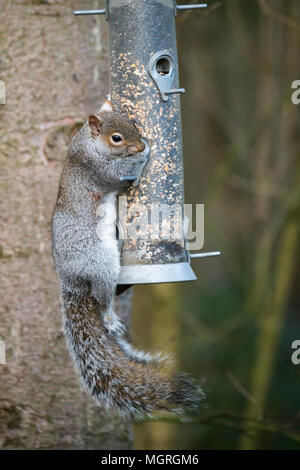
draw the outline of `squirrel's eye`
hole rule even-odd
[[[121,134],[115,133],[111,136],[112,143],[117,144],[119,144],[123,142],[123,136]]]

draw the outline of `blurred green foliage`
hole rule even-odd
[[[198,424],[148,423],[137,427],[137,448],[212,449],[300,449],[300,367],[291,363],[291,343],[300,337],[299,292],[300,162],[299,108],[291,102],[291,83],[300,77],[299,41],[300,37],[300,3],[296,0],[212,1],[207,12],[180,13],[177,19],[177,28],[181,82],[187,91],[182,100],[186,203],[205,203],[205,251],[221,249],[222,258],[192,261],[199,281],[180,285],[135,288],[135,333],[141,345],[175,351],[181,368],[200,378],[207,393],[207,401]]]

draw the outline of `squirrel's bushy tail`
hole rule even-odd
[[[203,397],[203,393],[198,383],[184,374],[175,374],[170,371],[168,359],[159,355],[152,356],[136,350],[123,338],[110,336],[104,328],[96,300],[92,297],[84,297],[76,296],[70,293],[63,293],[62,297],[64,314],[64,328],[68,346],[80,375],[85,388],[95,401],[109,408],[114,407],[122,415],[136,419],[152,418],[161,412],[171,412],[180,414],[197,410]]]

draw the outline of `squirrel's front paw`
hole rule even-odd
[[[122,323],[114,312],[110,312],[104,316],[104,325],[109,334],[118,335],[124,335],[126,331],[126,326]]]
[[[149,152],[150,150],[148,145],[144,140],[145,144],[145,150],[142,152],[132,157],[129,157],[127,161],[127,175],[120,178],[120,182],[121,181],[133,182],[133,186],[138,186],[143,171],[148,161],[149,157]]]

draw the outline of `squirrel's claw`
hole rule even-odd
[[[132,185],[135,187],[138,186],[141,177],[144,169],[149,159],[150,148],[146,141],[142,139],[145,145],[145,150],[144,148],[143,152],[139,153],[139,156],[143,156],[145,160],[143,164],[141,165],[139,169],[139,173],[135,179]]]
[[[150,150],[149,146],[146,141],[142,139],[145,145],[145,149],[141,152],[137,153],[133,158],[137,159],[136,160],[136,166],[135,170],[136,170],[134,175],[127,175],[119,178],[121,182],[125,181],[129,183],[132,183],[132,186],[136,187],[139,183],[144,169],[147,163],[148,163]]]

